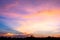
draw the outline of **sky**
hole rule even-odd
[[[22,33],[20,32],[24,33],[31,34],[35,35],[33,34],[46,34],[44,35],[49,34],[60,34],[60,0],[0,0],[0,33],[8,33],[9,32],[17,34],[21,33],[20,34]]]

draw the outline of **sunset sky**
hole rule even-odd
[[[36,34],[46,34],[44,35],[51,34],[49,35],[54,34],[60,34],[60,0],[0,0],[0,34],[3,33],[8,33],[21,34],[22,31],[22,33],[33,34],[33,35]]]

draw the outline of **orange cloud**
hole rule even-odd
[[[53,18],[58,18],[58,15],[60,15],[60,11],[59,10],[56,10],[54,9],[54,10],[45,10],[45,11],[42,11],[40,13],[36,13],[31,15],[28,15],[22,18],[26,18],[26,17],[29,17],[27,18],[27,21],[22,22],[22,26],[16,28],[17,31],[20,31],[24,33],[25,32],[29,34],[31,33],[33,33],[37,31],[46,31],[46,32],[49,32],[50,31],[54,33],[57,32],[58,30],[57,30],[59,27],[55,25],[60,21]],[[42,21],[40,21],[42,17],[43,18]],[[38,18],[38,20],[36,20]],[[41,17],[41,16],[43,16]],[[29,18],[31,18],[29,19]],[[60,16],[59,16],[60,17]],[[40,19],[39,19],[40,18]]]

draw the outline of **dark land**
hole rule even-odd
[[[56,40],[60,39],[60,37],[49,37],[51,36],[45,37],[37,37],[29,36],[31,37],[19,38],[18,37],[16,38],[12,37],[14,38],[10,37],[0,37],[0,40],[3,40],[1,39],[6,40],[22,40],[20,39],[27,40],[32,39],[32,40],[36,39],[34,40],[45,39],[58,39]]]

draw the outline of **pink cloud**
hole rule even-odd
[[[6,12],[8,13],[2,13],[2,15],[8,18],[16,18],[21,16],[21,15],[16,13],[12,13]]]

